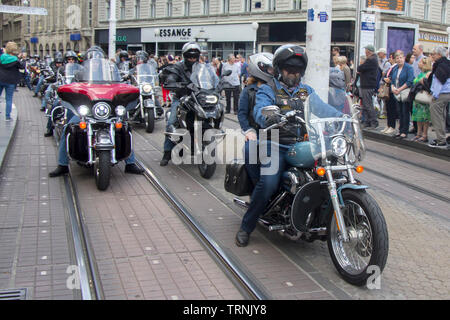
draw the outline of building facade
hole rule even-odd
[[[48,12],[47,16],[28,15],[24,16],[23,35],[22,42],[27,51],[33,54],[37,52],[41,57],[47,54],[53,55],[57,51],[64,52],[68,50],[73,50],[77,52],[84,51],[92,45],[94,40],[94,29],[96,21],[97,0],[29,0],[29,6],[36,7],[46,8]]]
[[[180,54],[182,46],[186,41],[193,40],[201,36],[200,31],[207,40],[208,53],[212,56],[226,57],[229,53],[249,55],[255,51],[274,51],[279,46],[286,43],[306,44],[307,0],[293,0],[116,0],[117,37],[116,38],[116,48],[136,50],[142,48],[150,52],[156,52],[160,55],[165,54]],[[401,0],[405,7],[405,14],[377,14],[377,27],[375,41],[376,47],[387,47],[390,40],[394,39],[389,30],[406,29],[413,32],[412,39],[425,42],[428,50],[438,44],[444,44],[447,40],[447,23],[450,19],[447,0]],[[333,0],[332,21],[332,46],[339,46],[344,54],[352,56],[355,44],[355,29],[357,0]],[[110,0],[98,0],[98,23],[95,33],[95,42],[107,51],[110,7]]]
[[[23,28],[24,16],[17,14],[12,14],[0,13],[0,22],[1,30],[0,35],[1,39],[0,41],[1,45],[5,45],[9,41],[13,41],[19,44],[23,43],[22,42],[23,32]],[[3,0],[2,3],[4,5],[18,6],[22,4],[20,0]]]

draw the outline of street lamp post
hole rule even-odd
[[[155,44],[155,56],[157,57],[159,56],[158,51],[158,39],[160,31],[157,27],[155,30],[154,28]]]
[[[252,25],[253,31],[254,29],[254,33],[253,50],[253,54],[257,53],[256,52],[257,33],[258,27],[259,29],[259,24],[257,22],[253,22]]]
[[[110,3],[110,10],[109,31],[109,47],[108,54],[110,59],[115,58],[116,44],[116,0],[111,0]]]
[[[201,28],[201,29],[195,37],[195,40],[199,45],[202,50],[202,54],[205,55],[206,55],[207,59],[209,58],[208,55],[208,46],[207,42],[209,38],[209,37],[203,28]]]

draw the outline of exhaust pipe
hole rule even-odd
[[[248,209],[249,207],[249,203],[242,200],[238,198],[234,198],[233,201],[233,202],[239,206],[244,207],[242,208]]]

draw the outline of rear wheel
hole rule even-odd
[[[110,180],[111,162],[111,155],[110,151],[98,151],[96,159],[94,166],[94,171],[96,184],[98,189],[102,191],[107,189],[109,185]]]
[[[331,215],[328,226],[328,248],[333,262],[340,275],[348,282],[354,285],[361,286],[367,284],[367,279],[371,276],[374,271],[382,272],[385,266],[388,254],[388,233],[386,223],[381,210],[374,199],[365,190],[355,190],[347,189],[342,191],[342,195],[344,203],[344,207],[342,211],[349,238],[349,242],[344,242],[341,234],[336,223],[336,219],[334,214]],[[371,269],[374,267],[379,269]]]

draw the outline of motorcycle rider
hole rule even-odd
[[[42,100],[41,105],[40,111],[45,111],[48,101],[53,93],[54,90],[53,85],[57,80],[57,76],[63,68],[63,58],[58,56],[53,62],[51,66],[52,69],[54,73],[52,77],[47,78],[48,83],[50,83],[45,92],[44,97]]]
[[[302,83],[300,79],[304,76],[308,61],[305,49],[297,45],[289,44],[282,46],[276,50],[273,60],[274,76],[267,84],[262,85],[256,94],[256,102],[253,113],[256,123],[263,128],[279,123],[281,119],[277,114],[266,118],[262,113],[263,106],[276,105],[280,107],[280,112],[288,117],[289,123],[279,128],[279,141],[268,141],[268,155],[271,161],[266,164],[261,164],[261,176],[252,194],[250,205],[243,218],[240,229],[237,233],[235,238],[237,246],[244,247],[248,245],[250,235],[256,227],[259,216],[263,214],[272,197],[278,189],[281,176],[287,165],[286,160],[287,151],[290,145],[294,144],[303,136],[303,132],[299,132],[300,128],[295,125],[295,117],[287,113],[294,110],[304,112],[304,103],[309,95],[314,94],[314,89]],[[331,117],[341,115],[337,110],[324,103],[320,111],[327,114]],[[278,162],[275,173],[264,174],[263,169],[272,168],[272,163]]]
[[[60,67],[57,72],[59,74],[63,77],[65,76],[65,65],[70,64],[74,64],[77,63],[78,59],[77,54],[73,51],[69,50],[64,56],[64,60],[65,64]],[[48,118],[47,127],[47,131],[44,135],[45,137],[49,137],[53,135],[53,127],[51,117]],[[49,90],[48,88],[46,92],[45,98],[44,100],[48,99],[53,93],[56,88],[53,88],[53,86],[49,86]],[[57,98],[54,102],[51,109],[52,110],[61,102],[59,98]],[[70,118],[74,115],[72,113],[69,109],[68,113],[69,111],[70,116],[68,114],[68,118]],[[45,107],[47,103],[43,101],[43,106]],[[49,91],[49,93],[47,96],[47,91]]]
[[[58,151],[58,167],[53,171],[49,173],[49,177],[56,177],[67,174],[69,171],[69,158],[67,154],[66,137],[66,129],[70,124],[79,123],[81,119],[77,116],[75,114],[64,128],[59,144]],[[129,158],[125,160],[125,173],[137,174],[141,174],[145,171],[138,167],[135,163],[135,156],[133,147]],[[86,56],[87,60],[92,59],[106,59],[106,56],[101,48],[95,46],[86,51]],[[75,76],[74,82],[80,81],[78,76],[82,72],[78,72]],[[62,101],[62,106],[69,103],[65,101]]]
[[[250,145],[258,142],[258,135],[259,125],[254,121],[253,112],[256,101],[256,93],[261,86],[271,80],[273,76],[273,68],[272,66],[273,54],[264,52],[255,54],[249,57],[247,85],[243,90],[240,96],[238,112],[238,119],[242,130],[245,136],[245,159],[246,169],[254,187],[259,179],[260,171],[260,166],[256,163],[250,163],[251,159],[256,160],[257,156],[250,157],[250,151],[252,150],[256,151],[258,149]]]
[[[186,88],[186,85],[191,82],[190,78],[192,71],[192,66],[199,61],[201,50],[200,46],[196,42],[192,42],[185,43],[182,49],[183,61],[170,65],[164,69],[160,76],[160,79],[165,88],[175,88],[176,86],[175,92],[171,105],[170,116],[167,123],[166,130],[167,132],[171,132],[175,130],[174,125],[177,118],[177,112],[181,97],[189,93],[189,89]],[[159,166],[166,166],[171,158],[171,152],[174,146],[174,144],[166,134],[164,145],[164,154]],[[180,82],[184,83],[184,86],[177,86]]]

